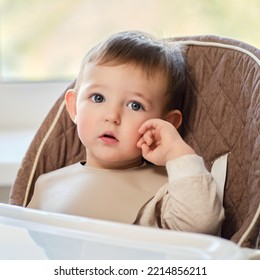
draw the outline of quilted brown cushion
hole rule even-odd
[[[259,133],[260,129],[259,60],[259,50],[242,42],[213,36],[203,36],[199,37],[188,37],[169,39],[169,41],[178,40],[184,41],[187,46],[187,70],[188,76],[187,95],[184,113],[183,137],[204,159],[208,168],[211,168],[212,162],[222,154],[229,152],[227,177],[224,198],[224,204],[226,215],[222,230],[222,236],[247,247],[255,247],[260,225],[259,211],[260,195],[260,138]],[[32,196],[35,182],[39,175],[73,163],[85,159],[85,150],[78,138],[75,126],[68,116],[64,106],[64,95],[62,95],[51,110],[36,135],[24,159],[11,192],[10,203],[22,206],[26,206]]]
[[[227,180],[225,188],[224,203],[226,217],[222,230],[222,236],[231,240],[238,242],[254,218],[258,219],[251,233],[252,240],[243,240],[243,246],[253,247],[260,229],[260,219],[255,216],[259,210],[260,196],[260,99],[259,91],[260,85],[259,57],[260,51],[232,40],[221,40],[230,45],[245,47],[258,56],[258,63],[247,54],[229,47],[217,46],[203,46],[194,45],[189,47],[187,54],[189,84],[188,89],[192,102],[187,99],[184,127],[185,139],[204,159],[209,169],[214,160],[221,155],[229,152]],[[216,37],[208,37],[208,41],[218,41]]]

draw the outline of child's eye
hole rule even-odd
[[[144,110],[144,108],[139,102],[133,101],[129,103],[128,106],[129,107],[133,110],[135,111],[139,111]]]
[[[100,94],[94,94],[90,97],[93,102],[97,103],[101,103],[105,101],[105,98]]]

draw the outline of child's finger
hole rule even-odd
[[[156,128],[157,124],[157,119],[152,119],[145,121],[141,126],[138,131],[141,134],[143,134],[148,130]]]
[[[142,138],[143,138],[143,140],[146,144],[147,145],[149,146],[152,145],[153,141],[153,135],[151,130],[149,130],[145,132]]]
[[[143,157],[148,160],[147,155],[148,157],[148,155],[151,151],[150,147],[145,143],[143,143],[140,148],[141,148]]]
[[[140,148],[141,148],[141,147],[144,142],[143,137],[141,137],[137,142],[137,147]]]

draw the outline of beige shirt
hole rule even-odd
[[[27,207],[49,211],[126,223],[171,229],[181,231],[188,231],[212,234],[218,234],[224,215],[224,211],[216,191],[216,185],[211,175],[206,169],[202,158],[196,155],[188,155],[168,162],[165,168],[147,164],[140,167],[124,170],[95,169],[81,163],[74,164],[40,176],[37,181],[32,199]]]

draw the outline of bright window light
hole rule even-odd
[[[1,17],[0,26],[0,81],[17,81],[72,80],[77,74],[80,62],[86,51],[100,40],[114,32],[131,29],[143,30],[162,37],[168,37],[210,34],[234,38],[256,46],[260,46],[260,38],[259,34],[260,26],[259,16],[260,12],[259,0],[251,0],[243,1],[231,0],[227,1],[219,0],[210,1],[206,0],[101,0],[94,1],[90,0],[25,0],[21,1],[15,0],[1,0],[0,5]]]

